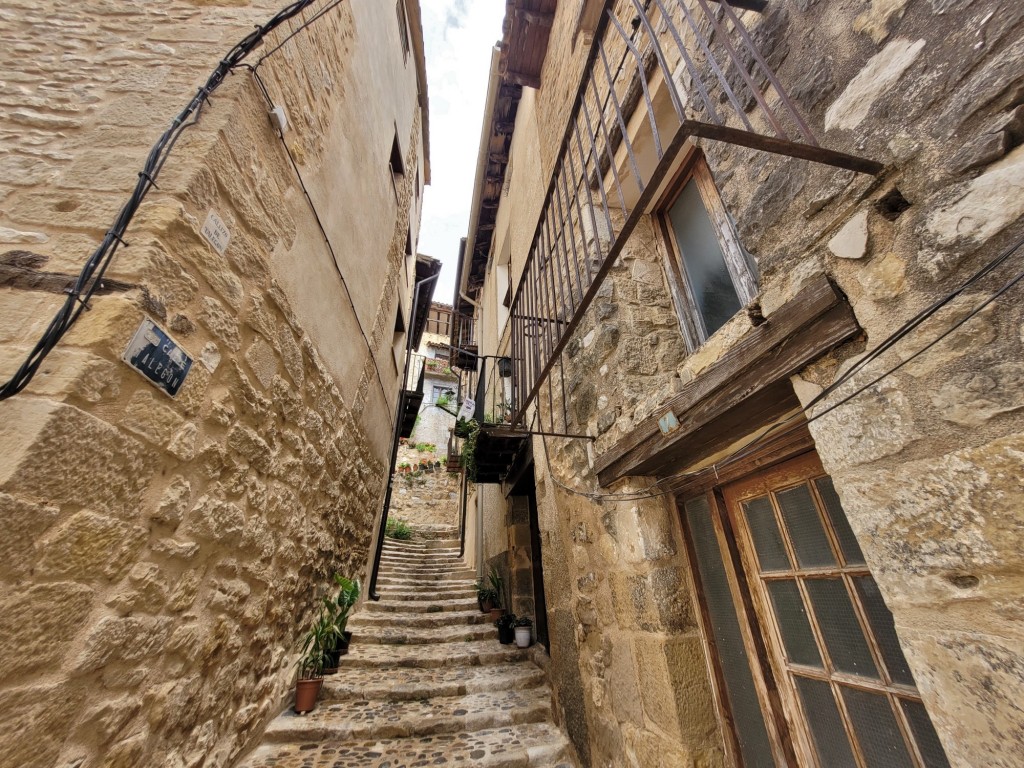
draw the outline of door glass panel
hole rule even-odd
[[[803,601],[795,580],[770,580],[767,585],[788,658],[790,662],[822,668],[821,658],[806,613]]]
[[[829,683],[797,676],[796,683],[813,738],[820,765],[824,768],[857,768],[847,734],[838,710]]]
[[[888,696],[842,686],[842,695],[853,725],[857,740],[869,768],[913,768],[902,733],[897,723]]]
[[[773,507],[768,495],[747,501],[743,504],[754,543],[760,567],[762,572],[782,570],[790,570],[791,564],[780,534]]]
[[[681,255],[688,286],[704,325],[707,335],[711,335],[740,310],[741,304],[728,269],[718,237],[706,210],[695,181],[691,179],[685,186],[678,199],[669,210],[669,217]]]
[[[914,680],[901,648],[896,632],[892,615],[885,604],[874,580],[871,576],[858,576],[853,578],[855,588],[886,666],[893,681],[907,685],[914,686]]]
[[[818,479],[815,483],[824,503],[829,520],[840,544],[843,556],[848,564],[864,564],[864,558],[856,538],[848,522],[846,515],[842,508],[831,478],[826,476]]]
[[[718,654],[727,697],[735,725],[734,729],[745,767],[775,767],[766,727],[754,685],[749,663],[711,515],[710,505],[705,497],[698,497],[685,503],[686,520],[694,546],[704,599],[712,625],[714,644]]]
[[[928,768],[949,768],[949,763],[927,712],[923,704],[913,700],[901,699],[900,703],[909,723],[917,745]]]
[[[835,668],[840,671],[878,679],[878,673],[844,583],[839,577],[838,578],[808,579],[804,581],[807,590],[830,657]]]
[[[808,486],[805,484],[776,494],[785,524],[794,548],[800,566],[806,568],[835,566],[837,563],[818,511]]]

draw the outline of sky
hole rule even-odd
[[[492,48],[500,38],[506,0],[421,0],[429,100],[431,184],[426,186],[418,252],[443,260],[443,268],[434,293],[435,301],[452,303],[459,239],[466,236]]]

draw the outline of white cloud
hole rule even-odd
[[[466,235],[492,47],[500,40],[505,0],[421,0],[430,109],[430,144],[432,181],[424,195],[424,209],[418,251],[442,259],[444,266],[435,291],[435,299],[446,303],[452,300],[459,240]]]

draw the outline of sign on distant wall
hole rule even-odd
[[[463,402],[458,415],[457,419],[469,421],[474,417],[475,409],[475,400],[466,396]]]
[[[121,358],[148,380],[171,397],[175,396],[184,382],[193,362],[193,358],[186,353],[183,348],[149,318],[144,318]]]
[[[208,214],[204,223],[201,229],[202,234],[219,254],[223,255],[230,241],[230,232],[224,221],[220,218],[218,214],[211,209]]]

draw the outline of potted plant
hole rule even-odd
[[[473,587],[477,590],[478,601],[478,605],[482,613],[489,613],[497,604],[498,595],[494,590],[485,585],[482,579],[477,579]]]
[[[329,632],[325,640],[325,673],[332,674],[336,672],[340,662],[340,656],[347,654],[352,635],[346,628],[350,614],[361,593],[361,585],[359,579],[351,579],[335,573],[334,580],[339,589],[337,595],[324,597],[323,613],[329,623]]]
[[[297,714],[304,714],[314,709],[323,681],[323,673],[325,658],[324,648],[331,630],[330,620],[321,612],[320,616],[316,619],[305,634],[301,648],[301,655],[297,664],[298,672],[294,709]]]
[[[521,616],[516,618],[514,626],[515,642],[518,648],[526,648],[530,646],[531,642],[531,630],[533,622],[528,616]]]
[[[515,629],[517,618],[513,613],[505,613],[498,618],[494,623],[498,630],[499,642],[506,645],[514,642],[515,638]]]
[[[502,595],[504,594],[504,584],[502,576],[493,566],[488,573],[489,595],[492,601],[490,608],[490,617],[492,621],[496,621],[504,614],[504,609],[500,607]]]

